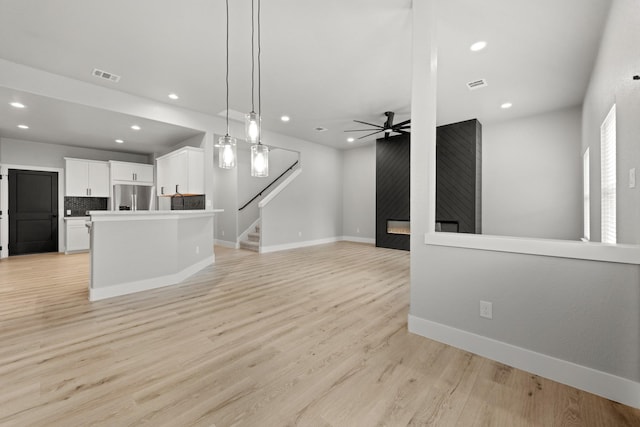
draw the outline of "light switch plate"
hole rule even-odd
[[[631,168],[630,170],[629,168],[629,188],[635,188],[636,186],[636,170],[635,168]]]

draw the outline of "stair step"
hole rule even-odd
[[[257,252],[259,252],[259,242],[247,241],[242,240],[244,241],[240,241],[240,248],[243,249],[251,250]]]
[[[251,242],[259,242],[260,240],[260,233],[248,233],[248,240]]]

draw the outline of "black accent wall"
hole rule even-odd
[[[410,220],[410,135],[400,135],[384,139],[377,139],[376,144],[376,246],[388,248],[406,250],[410,250],[410,240],[409,235],[387,233],[387,220]]]
[[[442,231],[457,231],[463,233],[481,234],[481,162],[482,126],[478,120],[474,119],[437,127],[436,164],[436,223],[440,222],[442,226]]]

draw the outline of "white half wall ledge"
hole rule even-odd
[[[214,264],[215,257],[211,257],[200,261],[176,273],[153,278],[123,283],[117,285],[98,288],[89,288],[89,301],[95,301],[145,291],[178,284],[203,269]]]
[[[572,241],[515,237],[439,232],[427,232],[424,236],[425,245],[462,248],[480,250],[534,255],[543,256],[628,264],[640,265],[640,245],[606,244],[595,242]]]
[[[414,316],[408,315],[408,328],[409,332],[452,346],[549,379],[570,386],[574,387],[635,408],[640,408],[640,383],[550,356],[435,322]]]

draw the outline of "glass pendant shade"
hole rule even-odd
[[[269,163],[268,159],[269,149],[266,145],[256,144],[251,147],[251,175],[255,177],[267,177],[269,172]]]
[[[259,115],[252,111],[250,114],[245,115],[245,123],[247,142],[256,144],[260,140],[259,129],[260,129],[259,124],[259,119],[260,121]]]
[[[236,139],[227,135],[219,138],[218,151],[219,158],[218,167],[225,169],[231,169],[235,167],[236,163]]]

